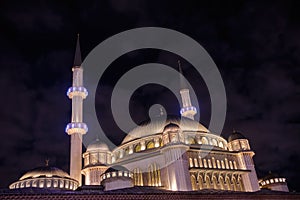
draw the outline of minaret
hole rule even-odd
[[[72,87],[68,88],[67,95],[72,101],[72,115],[71,122],[67,125],[65,130],[67,134],[71,136],[70,163],[70,176],[79,182],[79,187],[81,184],[81,180],[82,158],[82,135],[87,133],[88,129],[87,125],[83,121],[83,99],[85,99],[88,93],[85,87],[83,87],[83,69],[81,66],[82,61],[81,60],[81,56],[79,40],[79,33],[78,35],[76,49],[73,68],[72,67],[73,75],[73,82]]]
[[[180,111],[180,114],[183,116],[191,119],[194,120],[194,116],[196,115],[197,111],[197,109],[193,106],[192,106],[190,97],[189,90],[186,85],[184,80],[180,76],[180,88],[181,86],[180,93],[182,101],[182,107]],[[179,72],[183,75],[180,61],[178,59]]]

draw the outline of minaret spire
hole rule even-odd
[[[75,53],[74,62],[74,67],[80,67],[82,63],[81,54],[80,46],[80,42],[79,33],[77,35],[77,40]]]
[[[74,61],[74,65],[72,69],[73,73],[73,80],[72,87],[68,88],[67,95],[72,101],[72,113],[71,122],[67,125],[65,130],[67,134],[71,136],[70,164],[70,176],[79,182],[79,187],[81,184],[81,180],[82,158],[82,135],[87,133],[88,129],[87,125],[83,121],[83,99],[85,99],[88,94],[87,90],[83,85],[83,69],[81,66],[81,56],[79,40],[79,36],[78,34]]]
[[[183,79],[182,75],[183,77],[183,73],[180,60],[178,60],[178,67],[179,71],[182,76],[181,75],[180,78],[180,89],[182,89],[187,88],[185,80]]]
[[[190,97],[189,90],[186,83],[185,82],[183,78],[183,72],[181,67],[181,63],[179,59],[178,61],[178,66],[180,74],[181,72],[180,81],[180,93],[182,101],[182,107],[180,111],[181,115],[183,116],[191,119],[194,120],[194,116],[196,115],[197,111],[197,109],[193,106],[192,106]]]

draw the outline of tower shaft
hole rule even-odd
[[[83,68],[79,65],[81,65],[81,59],[79,43],[79,39],[78,37],[74,63],[74,67],[72,68],[73,74],[73,82],[72,87],[68,88],[67,95],[72,101],[72,112],[71,123],[68,124],[65,130],[67,134],[71,136],[70,153],[70,176],[79,182],[79,187],[81,184],[81,180],[82,158],[82,135],[87,133],[88,129],[87,125],[83,121],[83,100],[87,97],[88,93],[86,89],[83,85]]]
[[[189,91],[189,89],[181,89],[180,92],[181,97],[182,101],[182,107],[180,111],[181,115],[183,116],[191,119],[194,120],[194,116],[197,112],[196,108],[193,105],[192,107]]]
[[[181,86],[180,92],[182,103],[182,107],[180,111],[180,114],[183,116],[191,119],[194,120],[194,117],[197,113],[197,109],[192,105],[190,96],[188,87],[187,86],[185,83],[182,70],[180,61],[178,61],[178,65],[180,74],[181,74],[180,79],[180,88]]]

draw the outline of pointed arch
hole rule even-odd
[[[215,176],[214,174],[212,177],[212,179],[213,189],[218,190],[218,182],[216,177]]]
[[[155,163],[151,164],[148,168],[148,185],[151,186],[161,186],[161,172],[159,166]]]
[[[202,137],[201,140],[202,144],[207,145],[208,143],[208,139],[206,137]]]
[[[197,190],[198,188],[197,189],[197,184],[196,179],[194,175],[191,175],[190,179],[191,178],[192,191],[193,190]]]
[[[134,149],[135,152],[140,152],[141,150],[141,144],[140,143],[136,145]]]
[[[231,182],[229,177],[227,175],[225,178],[225,184],[226,188],[225,186],[226,190],[232,190],[231,187]]]
[[[240,174],[238,178],[238,184],[240,192],[241,191],[245,191],[244,187],[241,176]]]
[[[197,181],[198,179],[198,188],[201,190],[204,188],[203,179],[202,175],[198,174]]]
[[[233,175],[232,179],[232,183],[233,189],[234,191],[238,191],[238,188],[236,179]]]
[[[225,190],[224,179],[221,174],[219,177],[220,190],[221,188],[221,190]]]
[[[205,188],[210,189],[211,187],[211,181],[209,176],[207,174],[205,177]]]
[[[134,185],[139,186],[143,186],[143,176],[142,172],[140,168],[135,168],[133,171],[133,175]]]
[[[151,149],[155,147],[155,145],[153,141],[149,141],[146,146],[148,148],[146,149]]]

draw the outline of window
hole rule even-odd
[[[143,178],[142,171],[138,168],[137,168],[132,171],[134,172],[133,175],[134,185],[139,186],[143,186]]]
[[[161,186],[161,173],[159,168],[156,163],[152,164],[151,164],[148,169],[148,185],[151,186]]]
[[[140,152],[141,150],[141,145],[139,144],[138,143],[135,147],[135,152]]]
[[[224,146],[223,142],[219,142],[219,146],[220,148],[224,148]]]
[[[225,165],[223,159],[221,162],[222,169],[225,169]]]
[[[203,159],[203,163],[205,168],[207,168],[207,163],[206,159]]]
[[[151,149],[155,147],[154,143],[155,142],[151,141],[147,143],[147,149]]]
[[[221,168],[220,163],[219,159],[218,161],[217,159],[217,168],[220,169]]]
[[[212,168],[212,164],[210,159],[208,159],[208,164],[209,168]]]
[[[189,158],[189,163],[190,167],[191,167],[195,166],[193,164],[193,159],[191,158]]]
[[[194,158],[194,161],[195,167],[199,167],[197,158]]]
[[[202,144],[203,144],[207,145],[208,143],[208,141],[206,137],[202,137]]]
[[[230,170],[231,169],[233,169],[233,165],[232,161],[229,161]]]

